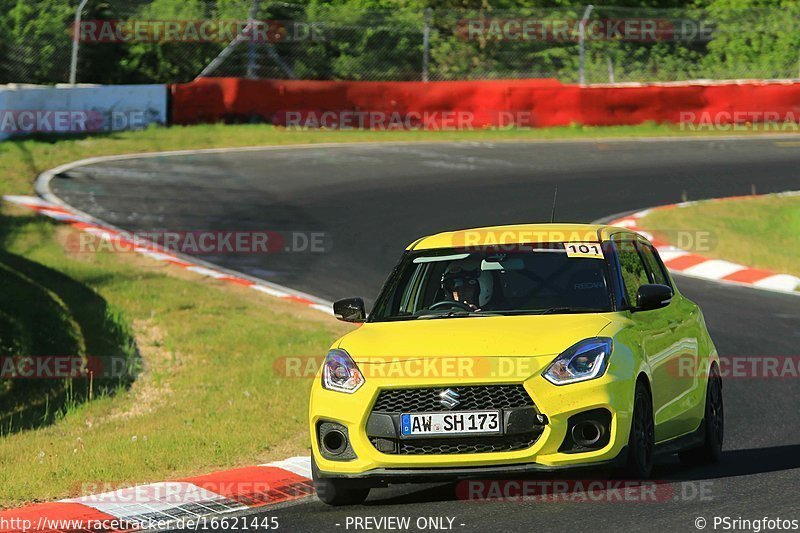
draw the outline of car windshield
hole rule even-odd
[[[485,250],[433,249],[406,254],[386,284],[370,316],[372,322],[382,321],[523,314],[549,314],[611,311],[611,301],[605,260],[601,246],[597,243],[545,243],[533,245],[516,245],[513,250]]]

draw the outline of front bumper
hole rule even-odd
[[[357,479],[370,479],[379,483],[501,475],[518,472],[550,472],[570,468],[614,465],[624,461],[630,426],[634,386],[629,378],[616,375],[610,371],[600,379],[560,386],[552,385],[538,373],[521,380],[464,379],[457,382],[459,386],[521,383],[537,408],[546,418],[539,437],[531,446],[512,451],[447,454],[422,454],[408,455],[385,453],[378,450],[367,435],[367,423],[380,390],[388,388],[441,387],[453,386],[452,380],[369,380],[353,395],[323,389],[318,381],[313,386],[310,407],[310,427],[313,456],[320,476]],[[608,443],[601,448],[583,452],[559,452],[567,434],[569,417],[592,409],[607,409],[611,414]],[[334,421],[346,427],[355,459],[343,460],[326,459],[320,452],[317,431],[318,422]]]
[[[495,466],[427,468],[378,468],[361,473],[350,473],[320,472],[321,477],[363,481],[365,486],[379,487],[395,483],[421,483],[468,479],[479,479],[504,477],[537,473],[554,473],[566,470],[570,470],[602,468],[621,468],[625,466],[627,459],[627,446],[623,446],[619,454],[610,460],[585,463],[551,466],[534,463],[515,464]]]

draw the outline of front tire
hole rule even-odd
[[[649,391],[645,385],[639,381],[636,385],[634,396],[634,406],[628,448],[628,454],[626,474],[634,479],[646,479],[650,477],[652,470],[654,458],[655,439],[654,434],[654,420],[651,397]]]
[[[722,381],[718,368],[713,365],[709,378],[707,389],[704,420],[705,432],[704,444],[699,447],[680,452],[679,457],[682,463],[688,466],[694,466],[720,462],[724,437],[724,414],[722,392]]]
[[[355,486],[351,480],[334,478],[326,478],[321,476],[313,456],[312,457],[312,476],[314,487],[318,497],[323,503],[334,506],[355,505],[363,503],[369,495],[370,488],[366,487]]]

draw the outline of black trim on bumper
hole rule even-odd
[[[479,467],[427,468],[402,469],[384,468],[375,469],[360,473],[350,474],[319,472],[320,477],[343,479],[362,480],[375,487],[383,486],[393,483],[421,483],[435,481],[500,477],[505,477],[530,473],[540,473],[599,468],[615,468],[625,466],[627,459],[627,446],[625,446],[615,458],[610,460],[576,465],[551,466],[534,463],[500,465]]]

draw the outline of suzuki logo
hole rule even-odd
[[[461,403],[459,400],[460,396],[457,392],[453,390],[448,388],[439,394],[439,403],[448,409],[452,409]]]

